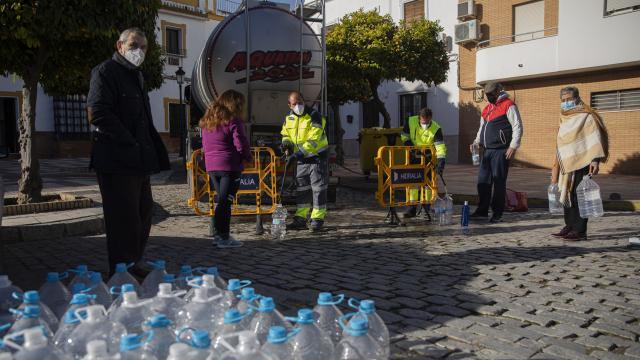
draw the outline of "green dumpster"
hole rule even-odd
[[[362,128],[359,134],[360,152],[360,164],[362,172],[367,175],[376,170],[376,166],[374,160],[377,155],[378,149],[383,146],[397,146],[402,145],[401,136],[402,128],[379,128]]]

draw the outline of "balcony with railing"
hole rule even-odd
[[[207,13],[205,9],[199,6],[199,0],[193,1],[180,1],[162,0],[162,6],[167,9],[176,11],[192,15],[201,16],[203,17],[207,15]]]
[[[226,16],[235,13],[242,4],[242,0],[215,0],[215,10],[217,15],[222,16]]]

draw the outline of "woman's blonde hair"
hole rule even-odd
[[[221,126],[226,125],[234,118],[241,118],[243,112],[245,101],[244,95],[234,90],[228,90],[223,93],[209,106],[204,115],[199,121],[199,125],[202,129],[213,130]]]

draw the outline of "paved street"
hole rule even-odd
[[[372,194],[339,188],[337,207],[330,210],[326,232],[312,235],[306,232],[290,233],[285,241],[277,242],[253,234],[253,218],[234,219],[233,227],[236,237],[246,242],[244,248],[224,250],[214,249],[206,236],[208,219],[195,217],[185,203],[188,191],[186,185],[163,185],[153,187],[157,206],[147,255],[149,259],[163,258],[169,261],[171,271],[176,271],[180,264],[217,265],[225,278],[253,279],[258,293],[273,296],[287,315],[292,315],[299,307],[312,305],[319,291],[343,292],[349,296],[374,299],[393,336],[392,354],[396,359],[453,358],[603,359],[640,358],[640,250],[627,248],[628,237],[640,233],[640,215],[631,212],[611,213],[590,223],[589,242],[568,243],[547,236],[558,229],[563,219],[552,217],[542,210],[516,215],[508,214],[504,223],[496,225],[472,224],[471,235],[460,235],[457,226],[440,227],[415,221],[404,227],[388,228],[383,223],[386,212],[374,204]],[[105,236],[8,244],[3,261],[12,279],[26,289],[39,286],[48,270],[63,270],[79,263],[87,263],[94,269],[106,272]]]

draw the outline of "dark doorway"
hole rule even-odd
[[[365,128],[378,127],[380,126],[378,106],[374,101],[362,102],[362,115],[363,113],[362,122],[362,127]]]
[[[18,135],[17,131],[18,109],[18,102],[17,98],[9,97],[0,97],[0,154],[15,153],[18,151]]]

